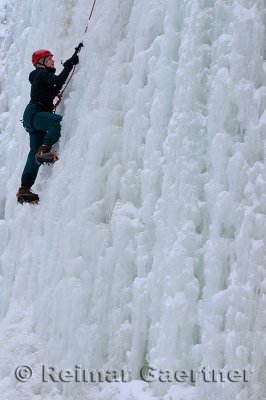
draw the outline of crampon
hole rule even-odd
[[[39,200],[39,196],[31,191],[30,188],[21,186],[23,187],[20,187],[16,195],[17,198],[17,202],[21,204],[27,203],[34,204],[38,204]]]
[[[40,165],[45,164],[49,164],[47,165],[54,164],[57,160],[58,162],[58,156],[55,154],[49,153],[51,154],[47,154],[36,156],[36,162]]]
[[[47,145],[41,145],[39,149],[35,156],[36,160],[36,161],[39,165],[44,164],[52,164],[58,160],[58,158],[57,154],[53,153],[51,153],[51,146]]]

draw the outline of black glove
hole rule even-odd
[[[64,61],[66,62],[62,65],[67,68],[72,69],[73,66],[79,63],[79,58],[77,54],[75,53],[74,53],[71,58],[70,58],[66,61]]]

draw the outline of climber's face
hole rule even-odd
[[[50,56],[46,58],[45,61],[45,66],[49,68],[54,68],[54,61],[52,57],[53,56]]]

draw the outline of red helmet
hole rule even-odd
[[[32,55],[32,62],[34,66],[36,65],[41,58],[46,58],[53,55],[49,50],[43,49],[42,49],[35,51]]]

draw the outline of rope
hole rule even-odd
[[[61,101],[64,93],[75,71],[76,65],[74,65],[74,66],[63,89],[58,95],[58,99],[55,105],[54,104],[54,108],[53,112],[55,113],[57,108]],[[91,20],[95,6],[97,0],[94,0],[90,13],[86,27],[84,33],[84,37],[87,32],[90,20]],[[75,49],[75,54],[78,54],[81,50],[82,46],[83,48],[83,41],[79,43],[79,44]]]
[[[57,95],[58,99],[54,106],[54,109],[53,111],[55,114],[56,110],[56,109],[60,103],[62,99],[64,93],[74,73],[76,66],[75,64],[68,79],[62,91]]]
[[[86,33],[88,28],[89,22],[92,16],[96,2],[96,0],[94,0],[94,1],[90,14],[87,25],[85,29],[85,31],[84,36]]]

